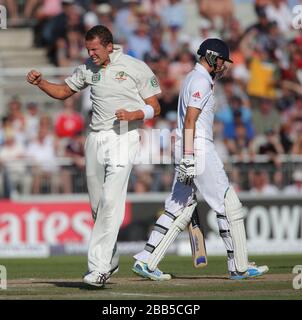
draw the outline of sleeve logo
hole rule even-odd
[[[196,99],[201,99],[201,96],[199,91],[198,91],[194,93],[193,93],[192,97]]]
[[[159,87],[159,84],[157,78],[154,76],[153,76],[150,81],[151,82],[151,86],[155,88],[155,87]]]

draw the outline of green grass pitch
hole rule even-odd
[[[140,278],[131,271],[133,260],[131,256],[121,256],[119,273],[113,276],[105,288],[98,288],[90,287],[83,283],[81,278],[87,268],[86,256],[60,256],[43,259],[1,259],[0,264],[5,266],[7,270],[7,290],[0,289],[0,299],[53,300],[89,300],[93,299],[100,300],[200,300],[269,300],[285,299],[290,300],[302,300],[302,289],[293,289],[293,280],[296,275],[292,273],[294,265],[302,265],[302,255],[280,255],[250,257],[250,261],[256,261],[258,265],[266,264],[270,267],[270,271],[262,277],[240,281],[228,280],[225,257],[208,257],[208,267],[200,269],[194,269],[191,257],[180,257],[172,255],[168,255],[159,266],[162,270],[173,274],[173,280],[162,282],[156,282]]]

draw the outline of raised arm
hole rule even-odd
[[[75,93],[67,84],[55,84],[43,79],[42,76],[41,72],[35,70],[31,70],[27,75],[27,80],[30,84],[35,85],[38,87],[47,94],[53,98],[57,99],[62,100],[66,99],[71,96]]]

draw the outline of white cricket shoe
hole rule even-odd
[[[248,267],[247,271],[242,273],[240,272],[230,272],[230,279],[235,280],[239,280],[257,277],[260,276],[261,276],[269,271],[269,270],[268,266],[265,265],[261,266],[257,266],[254,262],[250,262],[248,265]]]
[[[115,274],[119,271],[119,267],[118,265],[116,266],[109,271],[107,280],[105,281],[108,282],[111,280],[111,276]]]
[[[88,272],[83,278],[83,282],[90,285],[98,287],[104,287],[106,283],[110,276],[110,273],[101,273],[97,271],[90,271],[92,272]]]
[[[132,270],[135,273],[142,277],[152,279],[150,280],[159,281],[164,281],[171,280],[171,278],[172,278],[170,274],[166,274],[161,271],[157,268],[153,271],[149,270],[147,264],[137,260],[134,264]]]

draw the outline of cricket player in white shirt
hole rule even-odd
[[[116,248],[117,236],[124,217],[127,187],[133,161],[139,148],[139,137],[138,128],[143,120],[152,118],[160,114],[160,106],[156,95],[161,92],[157,79],[149,67],[143,62],[124,54],[121,47],[113,46],[113,37],[111,33],[106,27],[98,25],[88,31],[85,38],[89,58],[86,63],[77,67],[73,75],[67,78],[64,84],[54,84],[43,79],[40,72],[33,70],[28,73],[27,80],[31,84],[36,85],[43,91],[54,98],[63,100],[90,85],[91,92],[92,110],[91,131],[86,139],[85,148],[86,171],[88,191],[93,217],[95,221],[89,245],[88,256],[88,272],[84,277],[83,281],[88,284],[103,287],[110,275],[118,270],[118,254]]]
[[[227,252],[227,263],[230,279],[241,279],[259,276],[268,271],[268,266],[257,266],[253,263],[249,263],[248,259],[244,221],[244,212],[238,196],[229,182],[221,161],[216,152],[213,141],[213,125],[215,109],[215,103],[213,94],[214,80],[220,78],[227,69],[227,63],[232,63],[229,57],[229,48],[221,39],[211,38],[202,42],[197,53],[200,57],[194,68],[186,77],[181,88],[178,105],[178,118],[177,139],[175,152],[177,165],[176,172],[171,194],[165,201],[165,211],[156,222],[148,241],[143,250],[134,256],[136,260],[132,269],[136,274],[149,279],[162,281],[171,279],[171,275],[163,273],[157,267],[169,246],[176,238],[180,232],[184,230],[190,222],[194,210],[196,206],[195,193],[198,191],[209,205],[216,213],[220,233]]]

